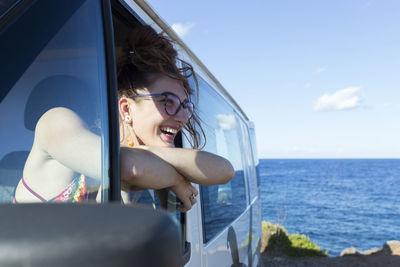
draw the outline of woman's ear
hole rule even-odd
[[[132,117],[129,100],[125,97],[121,97],[118,102],[119,108],[119,112],[120,116],[125,123],[130,124],[132,121]]]

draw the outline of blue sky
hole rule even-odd
[[[260,158],[400,158],[400,0],[345,0],[327,1],[313,0],[295,1],[280,0],[216,1],[151,0],[147,1],[164,20],[180,34],[183,40],[218,79],[255,123]]]

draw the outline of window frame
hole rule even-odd
[[[112,20],[112,10],[110,1],[106,0],[101,0],[102,15],[103,21],[103,28],[105,53],[107,88],[108,115],[109,153],[109,177],[110,181],[109,196],[109,202],[121,202],[120,166],[120,153],[119,130],[118,101],[118,88],[117,84],[116,63],[114,40],[114,32]]]
[[[110,20],[112,28],[114,27],[112,21],[113,16],[118,18],[128,24],[132,24],[133,27],[135,23],[131,20],[135,20],[141,24],[146,24],[144,20],[123,0],[112,0],[110,5],[111,11]],[[181,234],[182,250],[183,264],[187,263],[190,259],[191,255],[191,243],[187,241],[187,233],[186,235],[187,227],[187,217],[186,213],[180,213],[180,226]],[[183,135],[182,133],[176,137],[180,140],[176,140],[175,144],[179,147],[184,147]],[[115,75],[116,89],[115,89],[117,101],[115,105],[116,108],[117,122],[119,121],[118,112],[118,96],[117,92],[118,90],[116,74]],[[115,59],[115,52],[114,33],[113,31],[110,39],[112,43],[112,51]],[[110,66],[110,68],[114,68],[114,72],[116,69],[116,59],[113,60],[114,66]],[[118,137],[119,135],[119,124],[118,126]],[[118,150],[119,148],[119,137],[118,139]],[[120,196],[120,188],[118,192]],[[120,182],[118,178],[118,183]]]

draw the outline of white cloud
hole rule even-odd
[[[317,68],[314,72],[316,74],[317,74],[321,73],[325,71],[325,68],[321,67]]]
[[[340,90],[339,90],[332,94],[324,94],[323,96],[319,97],[313,108],[314,111],[331,111],[346,110],[356,108],[360,106],[361,102],[361,96],[359,95],[360,87],[350,87]]]
[[[218,122],[219,127],[226,131],[231,130],[236,128],[236,120],[234,116],[235,115],[230,114],[230,115],[221,114],[217,114],[215,118],[219,121]]]
[[[195,24],[189,23],[176,23],[172,25],[172,29],[182,38],[185,36],[194,25]]]

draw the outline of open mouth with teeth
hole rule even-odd
[[[166,140],[173,141],[176,135],[178,131],[179,130],[175,129],[168,127],[160,127],[160,130],[163,135],[164,136],[168,139]]]

